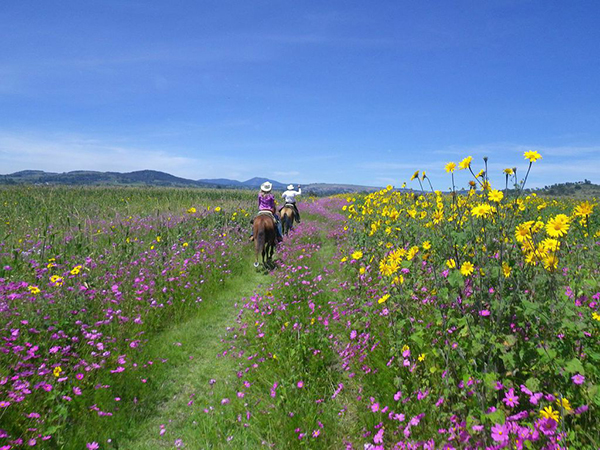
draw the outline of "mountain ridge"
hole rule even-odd
[[[0,185],[37,184],[82,186],[86,185],[113,186],[149,186],[230,189],[259,189],[261,184],[268,179],[272,184],[275,191],[286,190],[287,184],[265,177],[254,177],[244,181],[221,178],[193,180],[175,176],[165,172],[153,170],[142,170],[130,172],[105,172],[80,170],[58,173],[39,170],[24,170],[0,176]],[[308,195],[329,195],[354,192],[371,192],[381,189],[381,187],[330,183],[311,183],[302,185],[304,193]],[[299,185],[294,182],[295,186]]]

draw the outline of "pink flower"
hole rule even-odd
[[[86,444],[87,449],[90,450],[95,450],[99,449],[99,445],[96,441],[89,443]]]
[[[485,317],[490,315],[490,311],[486,309],[487,310],[481,310],[479,313],[480,316],[484,316]]]
[[[506,405],[510,407],[514,407],[518,405],[519,403],[518,396],[516,396],[513,388],[510,388],[508,392],[505,394],[505,398],[502,400]]]
[[[304,382],[302,381],[298,381],[297,384],[297,388],[302,389],[304,386]]]
[[[504,442],[508,441],[509,437],[509,433],[507,427],[504,425],[498,424],[496,424],[491,428],[492,434],[491,436],[494,441],[499,442]]]
[[[574,384],[579,385],[583,384],[585,380],[585,378],[584,376],[580,374],[576,374],[571,378]]]
[[[377,444],[379,444],[383,443],[383,440],[384,428],[381,428],[378,432],[374,437],[373,442]]]
[[[379,403],[375,403],[371,405],[371,408],[372,412],[376,412],[379,411],[379,405],[380,407]]]

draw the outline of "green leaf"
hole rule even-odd
[[[540,381],[536,378],[535,377],[531,377],[526,380],[525,385],[527,388],[533,392],[535,392],[539,390]]]
[[[567,373],[580,373],[585,376],[585,371],[583,366],[580,360],[576,358],[574,358],[566,364],[565,369]]]

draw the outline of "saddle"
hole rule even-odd
[[[265,215],[270,217],[274,219],[276,219],[275,218],[272,212],[267,210],[260,210],[255,217],[262,216],[260,215]]]

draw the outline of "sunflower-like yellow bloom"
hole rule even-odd
[[[550,252],[545,255],[542,261],[545,269],[551,272],[557,269],[558,265],[558,258],[554,253]]]
[[[513,175],[514,173],[512,168],[507,168],[503,170],[503,174],[504,173],[507,175]]]
[[[524,153],[524,158],[528,160],[532,163],[543,157],[536,151],[527,151],[525,152]]]
[[[419,170],[415,171],[413,175],[411,176],[410,181],[411,181],[419,177],[419,171],[417,171]]]
[[[469,156],[465,158],[459,163],[459,169],[462,170],[468,169],[470,166],[472,161],[472,157],[470,156]]]
[[[491,215],[493,211],[492,207],[488,204],[478,204],[471,209],[471,215],[477,217],[481,218],[485,218]]]
[[[586,201],[580,204],[575,208],[574,215],[578,217],[586,217],[591,215],[593,211],[594,205],[590,203],[588,202],[590,201]]]
[[[467,261],[461,265],[460,271],[462,275],[467,276],[472,274],[474,270],[474,267],[472,263]]]
[[[549,405],[540,411],[540,415],[544,418],[548,419],[552,419],[557,422],[559,421],[560,416],[558,411],[553,410],[552,406]]]
[[[549,219],[546,225],[546,231],[549,236],[554,237],[561,237],[566,234],[570,226],[569,223],[569,218],[563,214],[559,214],[553,218]]]
[[[558,406],[563,408],[568,412],[572,411],[572,408],[568,399],[564,398],[560,399],[557,399],[556,402]]]
[[[448,173],[452,173],[455,171],[456,167],[456,163],[452,162],[450,162],[445,165],[445,171]]]
[[[506,262],[503,262],[502,265],[502,269],[504,277],[507,278],[510,276],[512,269]]]
[[[499,203],[501,202],[504,196],[503,192],[498,190],[493,190],[488,193],[488,198],[489,200],[494,202]]]
[[[518,242],[521,243],[532,239],[532,229],[533,221],[527,221],[517,226],[515,232],[515,237]]]

